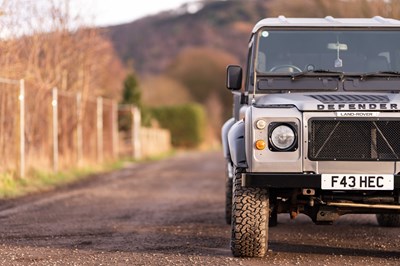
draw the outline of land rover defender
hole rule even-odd
[[[234,256],[257,257],[265,256],[268,246],[268,227],[277,225],[278,213],[287,213],[292,219],[301,213],[307,215],[317,224],[331,224],[342,215],[353,213],[358,214],[376,214],[378,225],[383,226],[400,226],[400,21],[378,17],[363,19],[309,18],[287,18],[281,17],[262,19],[255,26],[250,37],[247,66],[244,72],[240,66],[232,65],[227,67],[226,86],[232,91],[234,99],[233,117],[225,123],[222,129],[223,150],[226,161],[226,221],[231,224],[231,248]]]

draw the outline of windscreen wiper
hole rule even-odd
[[[400,71],[376,71],[378,72],[373,72],[369,73],[361,74],[361,79],[363,79],[369,77],[386,77],[390,76],[395,77],[400,77]]]
[[[344,73],[340,71],[334,71],[321,69],[317,69],[315,70],[309,70],[292,74],[291,76],[292,80],[294,80],[300,77],[308,76],[310,74],[331,74],[337,76],[339,76],[340,79],[342,79],[344,75]]]

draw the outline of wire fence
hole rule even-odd
[[[98,97],[83,99],[79,93],[60,91],[56,88],[49,90],[31,87],[26,88],[23,80],[0,79],[0,161],[0,172],[12,172],[19,176],[25,176],[30,169],[43,169],[55,171],[114,160],[120,157],[132,157],[136,159],[157,155],[166,152],[171,148],[169,131],[157,128],[148,129],[140,127],[140,113],[138,109],[132,106],[124,106],[119,108],[115,101]],[[120,122],[125,120],[120,118],[125,118],[126,127],[121,129]]]

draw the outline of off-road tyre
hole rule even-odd
[[[225,185],[226,183],[225,200],[225,219],[227,224],[231,224],[232,212],[232,194],[233,186],[232,188],[233,181],[231,177],[230,179],[227,173],[226,175],[226,180]]]
[[[243,187],[241,183],[242,178],[240,173],[234,175],[233,186],[232,230],[231,243],[231,248],[232,252],[235,257],[264,257],[268,248],[268,232],[269,210],[269,201],[268,190],[266,189]]]
[[[400,214],[376,214],[376,216],[379,226],[388,227],[400,227]]]

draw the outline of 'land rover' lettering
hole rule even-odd
[[[378,117],[380,114],[380,112],[375,112],[377,111],[371,112],[364,112],[366,111],[360,112],[355,112],[346,111],[342,112],[336,112],[336,116],[341,117]]]

